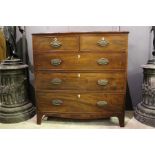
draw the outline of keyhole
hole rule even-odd
[[[78,77],[80,77],[80,73],[78,73]]]
[[[78,53],[78,59],[80,59],[80,55]]]

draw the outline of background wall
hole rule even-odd
[[[28,53],[29,59],[31,66],[33,66],[32,44],[32,33],[42,33],[47,32],[45,33],[51,32],[49,33],[56,32],[60,32],[87,31],[129,31],[129,43],[128,64],[128,81],[132,102],[134,106],[142,100],[141,89],[141,85],[143,77],[142,70],[140,67],[142,64],[146,64],[148,59],[151,57],[151,44],[150,42],[151,38],[150,31],[151,27],[143,26],[120,26],[122,27],[116,26],[42,26],[37,26],[33,27],[26,27],[26,35],[28,47]],[[34,67],[30,67],[30,79],[33,84],[34,77],[33,74],[33,68]]]

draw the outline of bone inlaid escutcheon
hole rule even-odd
[[[82,96],[79,94],[76,96],[79,98]]]

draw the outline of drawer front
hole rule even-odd
[[[93,53],[95,54],[89,53],[71,54],[67,53],[61,54],[63,53],[51,53],[53,54],[48,54],[40,55],[42,54],[35,55],[35,69],[43,69],[62,70],[101,70],[120,69],[125,69],[126,67],[126,53]]]
[[[125,73],[121,72],[115,73],[116,72],[94,73],[52,73],[49,71],[40,71],[35,74],[36,76],[36,89],[41,90],[79,90],[98,91],[103,91],[120,92],[124,92],[125,90]]]
[[[102,52],[107,51],[123,51],[127,50],[127,41],[128,43],[127,38],[128,40],[127,35],[111,35],[101,34],[98,34],[94,35],[81,35],[80,40],[80,50],[83,51],[104,51]]]
[[[37,96],[38,110],[45,112],[49,112],[68,113],[90,113],[88,112],[100,113],[117,112],[119,112],[123,110],[124,95],[122,94],[113,94],[93,93],[83,93],[79,94],[73,93],[67,93],[63,92],[65,93],[37,93]]]
[[[35,53],[43,53],[49,51],[71,51],[75,52],[75,51],[79,50],[79,40],[78,38],[80,37],[74,36],[33,36],[33,49]]]
[[[41,90],[78,90],[79,86],[80,80],[78,77],[78,73],[52,73],[49,71],[40,71],[35,74],[36,78],[36,89]],[[85,87],[85,85],[81,86],[82,89],[86,88]]]

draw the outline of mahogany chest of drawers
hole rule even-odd
[[[124,106],[126,90],[127,68],[128,35],[128,32],[87,32],[82,33],[57,33],[33,34],[33,51],[35,74],[35,87],[37,107],[37,124],[41,124],[42,116],[48,116],[78,119],[89,119],[106,118],[114,116],[118,117],[120,126],[124,127],[124,117],[125,111]]]

